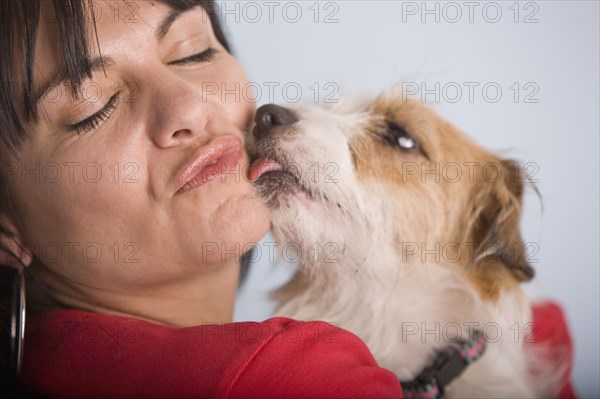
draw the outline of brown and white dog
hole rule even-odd
[[[446,397],[553,397],[563,371],[547,367],[541,360],[546,349],[524,344],[534,331],[529,303],[519,283],[534,277],[519,231],[524,175],[518,165],[488,152],[420,102],[408,100],[391,91],[371,101],[326,109],[314,106],[281,107],[267,104],[258,110],[254,129],[248,145],[253,162],[249,175],[272,215],[274,236],[287,251],[291,249],[300,255],[299,269],[293,280],[275,293],[280,304],[277,314],[303,320],[325,320],[357,334],[368,346],[381,366],[393,371],[402,382],[412,380],[435,361],[439,352],[456,345],[457,339],[467,342],[480,330],[487,344],[484,353],[444,389]]]

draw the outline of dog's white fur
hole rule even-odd
[[[275,237],[283,244],[291,243],[300,249],[302,257],[299,272],[292,281],[276,294],[281,304],[276,314],[303,320],[325,320],[357,334],[368,346],[381,366],[395,372],[400,380],[410,380],[432,362],[437,350],[446,346],[454,338],[468,339],[473,327],[483,330],[488,345],[485,354],[447,387],[445,396],[459,398],[481,398],[550,397],[555,394],[564,371],[543,364],[545,348],[528,350],[523,341],[531,331],[530,305],[515,277],[499,268],[498,283],[477,273],[469,274],[488,253],[475,253],[470,262],[451,262],[438,255],[408,257],[406,243],[424,243],[427,250],[435,249],[435,243],[466,242],[468,226],[476,225],[486,197],[495,190],[477,182],[439,183],[430,175],[431,182],[410,180],[411,176],[399,181],[400,162],[423,163],[423,154],[399,151],[380,141],[376,132],[390,120],[406,128],[427,152],[430,162],[473,161],[488,162],[501,160],[477,145],[422,104],[404,100],[398,95],[389,92],[372,101],[340,105],[328,109],[312,106],[296,106],[292,108],[299,120],[249,144],[250,155],[278,160],[294,179],[290,186],[289,176],[268,174],[257,181],[258,191],[271,209]],[[505,195],[506,205],[518,213],[519,198]],[[289,179],[282,189],[277,180]]]

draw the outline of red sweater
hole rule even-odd
[[[55,397],[68,398],[146,398],[237,397],[270,398],[294,397],[315,398],[371,398],[402,397],[401,387],[393,373],[379,367],[363,342],[354,334],[324,322],[301,322],[286,318],[272,318],[260,323],[247,322],[218,325],[210,324],[187,328],[172,328],[137,319],[73,310],[64,310],[29,317],[27,323],[24,359],[21,381],[28,389]],[[571,345],[561,309],[551,304],[534,307],[535,322],[539,324],[537,338]],[[559,397],[574,397],[568,383]]]

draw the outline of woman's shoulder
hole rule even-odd
[[[218,324],[206,324],[184,328],[174,328],[139,319],[74,310],[62,310],[30,317],[27,324],[22,381],[28,388],[62,397],[97,396],[129,397],[133,394],[140,397],[174,397],[193,396],[230,397],[287,397],[299,395],[309,397],[365,397],[400,396],[401,392],[399,384],[392,373],[379,367],[362,341],[350,332],[321,321],[302,322],[287,318],[278,317],[259,322],[245,322]]]
[[[248,397],[251,392],[253,397],[270,398],[277,398],[294,396],[308,398],[402,398],[401,386],[393,373],[378,366],[373,356],[361,339],[352,333],[332,324],[322,321],[299,321],[288,318],[270,318],[261,323],[272,328],[274,333],[257,348],[250,360],[239,372],[225,397]]]

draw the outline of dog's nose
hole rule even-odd
[[[265,136],[272,132],[275,127],[291,125],[299,120],[294,113],[294,112],[286,108],[273,104],[262,105],[257,111],[255,119],[256,125],[254,132],[255,137],[258,138]]]

